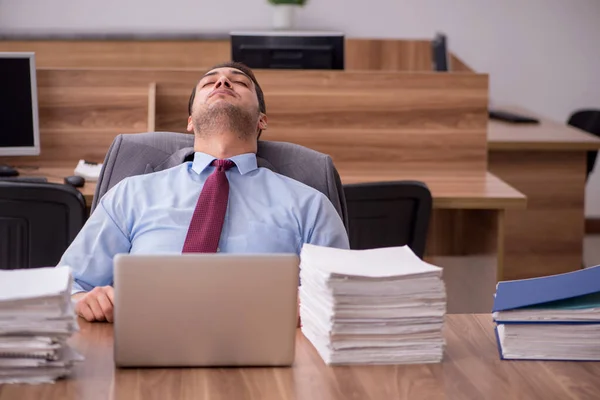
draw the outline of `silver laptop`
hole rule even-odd
[[[262,255],[232,254],[131,255],[119,254],[114,259],[115,310],[114,315],[114,352],[115,364],[122,367],[213,366],[290,366],[294,360],[297,319],[297,291],[299,280],[299,257],[294,254],[266,254]]]

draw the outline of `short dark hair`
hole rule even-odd
[[[266,114],[266,106],[263,92],[252,70],[243,63],[235,62],[226,62],[214,66],[208,71],[220,68],[233,68],[242,71],[246,75],[253,81],[255,88],[257,96],[259,107],[260,112]],[[191,94],[189,101],[188,108],[188,112],[191,117],[192,111],[192,107],[195,97],[196,90],[198,85],[198,83],[194,87]]]

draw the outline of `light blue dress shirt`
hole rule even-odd
[[[181,252],[196,203],[205,181],[215,168],[209,165],[216,158],[204,153],[196,152],[193,161],[170,169],[150,174],[126,178],[105,194],[83,228],[60,260],[59,265],[69,265],[74,271],[73,293],[90,290],[96,286],[112,285],[113,279],[113,257],[119,253],[145,254],[176,253]],[[229,158],[236,164],[226,172],[230,186],[229,199],[218,250],[225,253],[299,253],[304,243],[340,248],[349,248],[348,238],[343,224],[336,210],[324,194],[304,184],[264,168],[257,168],[256,154],[248,153]]]

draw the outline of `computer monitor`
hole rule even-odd
[[[433,70],[440,72],[447,72],[451,70],[449,53],[447,47],[447,39],[446,35],[442,33],[438,33],[432,41],[431,44],[432,54]]]
[[[35,53],[13,52],[0,52],[0,156],[23,156],[40,155],[38,107]]]
[[[232,61],[241,62],[251,68],[266,69],[306,69],[339,70],[344,69],[344,33],[335,32],[296,31],[267,31],[263,32],[231,32],[231,55]]]

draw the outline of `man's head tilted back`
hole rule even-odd
[[[263,93],[251,69],[241,63],[227,62],[213,67],[202,77],[193,90],[189,100],[188,110],[189,114],[187,128],[188,132],[193,132],[197,140],[208,140],[217,135],[224,136],[232,140],[255,142],[267,125],[266,108]]]

